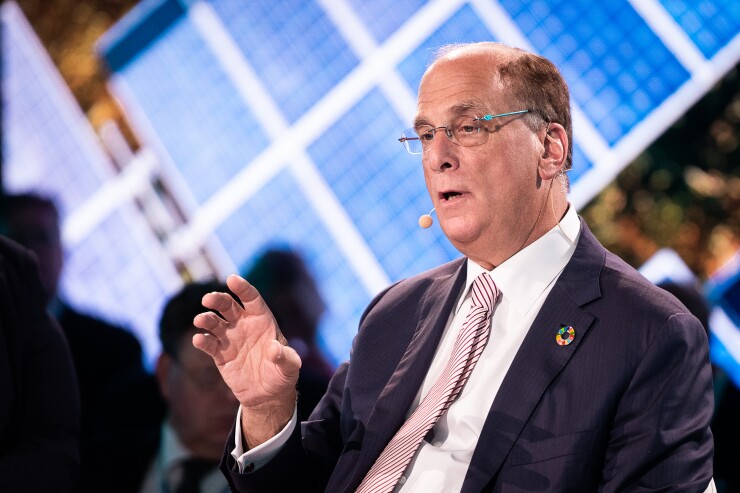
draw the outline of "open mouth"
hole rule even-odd
[[[449,191],[451,192],[443,192],[441,195],[442,199],[446,201],[450,200],[451,198],[456,197],[461,195],[461,193],[459,192]]]

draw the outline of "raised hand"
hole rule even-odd
[[[250,448],[269,439],[284,427],[293,414],[296,397],[296,387],[301,361],[297,353],[288,346],[278,327],[274,317],[255,288],[239,276],[231,275],[226,281],[229,288],[242,302],[243,308],[227,293],[208,293],[202,300],[204,307],[217,311],[223,318],[211,312],[201,313],[194,318],[194,326],[207,330],[207,334],[196,334],[193,338],[194,346],[212,356],[223,378],[242,406],[242,429]]]

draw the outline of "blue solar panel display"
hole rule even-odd
[[[734,40],[740,30],[740,3],[735,1],[687,0],[661,0],[661,3],[707,58],[712,57]]]
[[[585,172],[592,167],[592,164],[586,156],[580,145],[576,142],[573,147],[573,166],[570,172],[568,173],[571,183],[576,183]]]
[[[58,137],[70,126],[44,109],[35,110],[42,120],[30,116],[35,105],[54,108],[22,63],[14,64],[16,106],[9,111],[14,123],[8,155],[14,163],[32,162],[23,139],[40,139],[34,148],[79,164],[60,167],[46,160],[34,176],[27,165],[6,165],[15,184],[48,174],[42,185],[57,182],[71,216],[69,231],[77,232],[69,268],[85,276],[126,274],[131,281],[116,283],[116,295],[131,305],[126,310],[109,309],[133,325],[143,323],[141,331],[150,346],[154,337],[152,308],[180,284],[172,279],[179,269],[196,278],[244,270],[268,244],[292,245],[305,255],[329,306],[320,329],[322,345],[336,364],[347,357],[361,312],[373,295],[392,282],[458,256],[437,225],[426,231],[417,227],[418,216],[431,210],[418,157],[406,155],[396,138],[412,123],[419,81],[436,48],[444,44],[472,41],[499,41],[540,53],[556,62],[571,87],[575,135],[570,199],[580,208],[740,59],[740,8],[737,1],[666,0],[597,2],[581,0],[377,0],[252,1],[222,0],[144,0],[101,39],[98,52],[111,71],[110,87],[120,101],[144,150],[155,156],[150,168],[145,168],[137,192],[129,191],[118,207],[97,215],[92,226],[82,227],[108,184],[125,181],[117,172],[101,173],[99,167],[75,156],[81,142]],[[142,214],[134,199],[164,193],[181,215],[169,219]],[[93,299],[106,283],[96,280],[85,287],[64,283],[79,298]],[[144,298],[149,299],[147,322],[129,315],[143,309]],[[119,237],[121,228],[141,232],[128,239]],[[148,271],[156,273],[156,280],[141,289]],[[108,301],[91,303],[106,310]],[[121,258],[104,260],[107,251]]]
[[[501,41],[494,38],[492,34],[485,26],[469,5],[464,5],[456,12],[441,26],[414,49],[412,53],[398,65],[398,70],[404,77],[409,85],[414,91],[418,89],[423,73],[439,47],[446,44],[481,41]]]
[[[689,74],[626,0],[603,2],[579,1],[522,2],[518,0],[502,0],[503,5],[529,38],[536,50],[558,65],[571,88],[574,102],[580,106],[609,144],[613,145],[688,80]]]
[[[357,325],[362,309],[359,303],[349,303],[345,300],[369,300],[368,295],[362,288],[356,274],[350,269],[347,261],[314,211],[308,200],[301,191],[294,175],[289,169],[284,169],[270,181],[259,195],[250,199],[217,229],[216,234],[232,256],[241,273],[246,272],[251,265],[254,255],[267,247],[298,246],[299,252],[311,266],[311,272],[320,282],[320,291],[324,299],[338,301],[329,303],[319,328],[320,345],[331,355],[345,353],[350,345],[352,336],[350,332],[334,329],[352,324]],[[266,194],[282,198],[278,201],[266,201],[261,198]]]
[[[3,111],[3,158],[6,163],[18,163],[16,167],[6,166],[4,172],[4,181],[10,189],[38,188],[59,199],[62,212],[73,209],[102,184],[105,178],[104,157],[80,143],[85,141],[94,143],[94,138],[80,130],[80,125],[88,125],[81,112],[73,113],[69,109],[77,109],[70,94],[57,92],[53,88],[63,86],[59,74],[47,72],[50,62],[44,58],[37,40],[31,37],[23,24],[17,24],[9,21],[18,18],[19,13],[11,6],[5,6],[3,12],[2,63]],[[27,84],[33,80],[47,82],[44,84]]]
[[[322,174],[335,192],[352,220],[391,279],[401,279],[436,265],[454,255],[454,250],[446,240],[414,227],[420,214],[428,211],[433,207],[423,184],[423,174],[420,164],[409,156],[397,141],[388,139],[388,128],[401,128],[403,124],[378,91],[374,90],[348,112],[312,144],[308,150]]]
[[[157,108],[159,111],[148,111],[146,115],[151,126],[157,129],[157,139],[167,151],[197,203],[202,204],[216,191],[227,183],[232,176],[270,143],[255,118],[252,109],[246,105],[194,26],[182,18],[167,27],[167,43],[154,43],[125,68],[131,90],[144,108]]]
[[[417,217],[431,209],[418,159],[405,154],[396,139],[413,117],[415,91],[435,49],[442,44],[482,40],[501,41],[544,54],[558,64],[572,90],[575,122],[574,165],[570,175],[575,205],[583,204],[649,141],[651,132],[637,131],[642,123],[651,120],[651,128],[664,128],[672,122],[658,116],[681,90],[685,107],[703,91],[692,87],[692,67],[656,25],[672,17],[688,31],[689,9],[702,19],[701,28],[713,33],[715,45],[695,41],[707,58],[738,37],[729,35],[706,6],[671,3],[662,11],[637,10],[628,2],[544,1],[372,2],[241,2],[222,0],[183,2],[154,0],[142,3],[137,22],[113,30],[102,40],[100,52],[113,68],[112,89],[122,96],[144,141],[160,143],[158,149],[179,173],[176,177],[207,211],[179,229],[173,241],[180,244],[215,237],[219,252],[230,257],[224,265],[242,268],[269,242],[294,244],[308,256],[331,306],[321,331],[324,345],[337,363],[345,357],[362,308],[383,285],[458,256],[437,226],[426,232],[416,228]],[[125,64],[116,64],[114,54],[135,43],[132,34],[166,3],[177,3],[184,13],[173,23],[162,22],[162,33]],[[394,43],[381,62],[374,56],[386,43]]]
[[[13,193],[33,192],[53,198],[60,211],[65,252],[65,260],[59,291],[64,300],[81,310],[135,331],[142,342],[149,364],[158,353],[156,328],[161,306],[166,296],[175,290],[181,281],[172,261],[166,254],[153,232],[149,221],[133,203],[138,198],[131,185],[115,174],[112,163],[88,121],[15,4],[7,2],[0,6],[2,34],[3,144],[3,179],[6,191]]]
[[[127,203],[112,212],[89,234],[71,249],[65,261],[65,268],[61,288],[66,297],[85,312],[104,318],[135,332],[145,350],[146,361],[151,364],[158,353],[159,343],[156,330],[160,313],[166,298],[178,288],[178,274],[153,235],[146,220],[132,203]]]
[[[267,2],[238,2],[231,0],[217,0],[209,3],[265,86],[269,87],[272,96],[289,122],[294,122],[332,88],[336,81],[347,75],[359,62],[318,4],[311,2],[297,2],[290,0]],[[282,54],[276,58],[275,53]]]
[[[401,2],[394,0],[378,0],[370,2],[362,0],[348,0],[348,2],[360,18],[364,20],[375,39],[380,42],[384,41],[390,36],[402,25],[428,2],[425,0],[409,0]]]

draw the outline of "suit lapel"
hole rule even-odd
[[[357,462],[354,473],[348,485],[358,484],[396,432],[405,421],[407,412],[420,388],[438,346],[449,316],[454,306],[457,296],[465,283],[466,275],[465,260],[461,259],[459,268],[451,275],[446,275],[433,280],[422,301],[419,320],[413,337],[386,386],[381,393],[375,406],[369,417],[363,441],[362,453]]]
[[[566,365],[586,335],[595,318],[581,307],[600,296],[599,274],[604,263],[605,252],[582,221],[581,238],[573,256],[553,288],[528,332],[497,394],[483,427],[462,488],[463,492],[481,491],[497,473],[545,391]],[[576,337],[572,343],[566,346],[557,345],[555,336],[561,325],[573,326],[576,331]]]

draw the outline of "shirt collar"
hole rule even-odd
[[[162,427],[162,445],[161,449],[163,466],[167,469],[175,466],[182,461],[186,459],[191,455],[189,452],[180,441],[170,423],[169,420],[165,420]]]
[[[502,293],[502,297],[508,300],[522,315],[526,314],[534,302],[565,267],[573,253],[580,234],[580,222],[573,206],[569,205],[568,210],[560,222],[539,239],[518,252],[491,271],[484,268],[470,259],[467,260],[467,269],[466,284],[455,311],[457,314],[468,295],[473,282],[481,273],[488,272]]]

